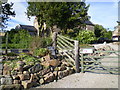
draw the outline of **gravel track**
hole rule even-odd
[[[87,73],[75,73],[77,74],[73,74],[63,78],[64,79],[59,80],[56,82],[52,82],[48,84],[39,86],[35,88],[118,88],[118,75],[105,74],[101,74]]]

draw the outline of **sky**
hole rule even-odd
[[[117,25],[117,22],[115,21],[118,21],[118,0],[106,0],[106,3],[105,0],[86,0],[86,4],[88,5],[89,3],[90,5],[88,12],[88,15],[91,16],[91,17],[90,21],[94,24],[98,24],[103,26],[105,28],[109,28],[109,30],[113,31],[115,26]],[[30,20],[28,19],[26,13],[25,15],[26,9],[28,5],[26,2],[26,0],[15,0],[17,1],[12,0],[8,0],[9,3],[12,2],[14,3],[13,8],[13,10],[15,10],[16,15],[15,17],[11,17],[11,20],[8,21],[8,28],[7,26],[6,30],[10,30],[11,28],[15,28],[15,26],[19,24],[28,25],[33,25],[34,19],[36,17],[32,17]]]

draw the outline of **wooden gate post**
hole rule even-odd
[[[7,31],[6,40],[6,45],[5,54],[9,53],[8,52],[8,33]]]
[[[79,57],[79,41],[74,40],[76,41],[74,41],[75,45],[74,47],[75,49],[75,61],[76,73],[79,73],[80,72],[80,68]]]
[[[55,52],[55,56],[54,54],[55,59],[57,57],[56,52],[57,54],[57,32],[54,32],[53,35],[52,40],[53,38],[53,45]]]

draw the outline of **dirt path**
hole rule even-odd
[[[105,74],[101,74],[87,73],[82,73],[84,74],[80,73],[75,73],[77,74],[73,74],[66,77],[62,79],[57,81],[58,82],[52,82],[48,84],[39,86],[35,88],[118,88],[118,75]]]

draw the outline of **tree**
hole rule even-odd
[[[99,24],[95,25],[95,29],[94,32],[95,36],[99,39],[100,37],[105,38],[111,39],[112,37],[112,31],[108,31],[101,25],[97,25]]]
[[[20,48],[25,48],[25,49],[29,47],[29,44],[32,38],[28,31],[26,30],[22,30],[24,29],[20,30],[19,29],[18,33],[14,34],[14,38],[12,40],[13,45],[14,44],[18,44]]]
[[[94,30],[95,35],[97,38],[102,37],[104,37],[104,32],[105,34],[106,30],[102,25],[97,25],[99,24],[95,25]]]
[[[10,3],[4,2],[4,3],[0,1],[0,6],[1,10],[0,11],[1,15],[0,16],[0,22],[1,20],[0,27],[2,28],[6,28],[7,23],[6,23],[10,18],[10,16],[15,16],[15,11],[13,11],[13,7],[12,9],[13,3],[9,4]]]
[[[104,37],[110,39],[112,39],[112,31],[106,31],[108,32],[104,33]]]
[[[67,28],[70,29],[71,29],[79,25],[84,25],[84,23],[87,19],[88,20],[87,12],[89,7],[89,4],[87,7],[86,4],[83,2],[28,2],[28,6],[29,5],[27,9],[27,13],[28,17],[32,16],[36,16],[38,18],[38,22],[40,27],[40,31],[45,21],[46,25],[47,23],[47,27],[54,27],[52,26],[56,25],[61,29],[63,29],[65,34],[67,33]]]
[[[23,29],[19,30],[11,29],[11,31],[7,31],[7,32],[3,39],[3,43],[5,43],[5,38],[8,32],[8,47],[11,48],[25,48],[25,49],[29,48],[30,41],[32,40],[32,37],[27,30],[21,30]]]

